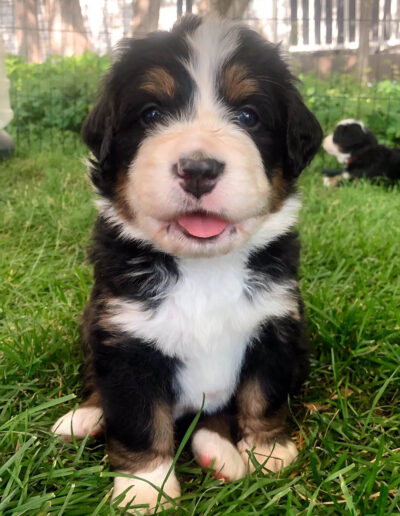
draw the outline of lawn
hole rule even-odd
[[[298,461],[279,475],[258,473],[241,481],[223,485],[202,471],[186,456],[179,461],[178,472],[183,488],[180,508],[170,510],[168,514],[189,515],[377,515],[400,514],[400,311],[400,191],[362,182],[334,190],[323,189],[319,172],[325,158],[319,155],[300,180],[303,202],[300,225],[302,244],[301,284],[307,311],[312,348],[311,373],[301,396],[291,401],[291,430],[301,451]],[[92,281],[90,267],[84,262],[95,212],[92,193],[81,161],[84,151],[75,137],[67,138],[52,130],[51,139],[27,142],[10,161],[0,163],[1,242],[0,415],[0,515],[110,515],[120,513],[108,505],[112,480],[102,443],[94,440],[66,443],[51,436],[50,428],[56,418],[79,403],[81,358],[79,348],[78,318],[88,296]]]

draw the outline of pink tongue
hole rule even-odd
[[[192,236],[200,238],[208,238],[216,236],[222,233],[229,223],[217,217],[209,215],[193,214],[186,214],[177,219],[177,223],[187,231]]]

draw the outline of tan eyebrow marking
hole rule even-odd
[[[238,101],[260,91],[258,80],[250,76],[249,72],[245,65],[238,63],[234,63],[226,69],[224,76],[224,91],[226,96],[229,101]]]
[[[168,95],[169,97],[173,97],[175,92],[175,82],[173,77],[169,73],[166,69],[160,66],[156,66],[148,70],[145,75],[144,80],[140,87],[143,90],[151,94],[158,95]]]

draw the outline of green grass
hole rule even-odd
[[[369,515],[400,514],[400,408],[399,404],[400,352],[399,345],[400,314],[400,191],[361,182],[334,190],[323,189],[319,173],[323,158],[319,156],[300,180],[304,203],[300,225],[303,248],[301,274],[313,349],[311,374],[302,395],[291,403],[291,422],[293,435],[301,449],[298,461],[279,475],[258,473],[237,483],[222,485],[188,459],[179,461],[178,474],[184,488],[180,508],[170,510],[169,514],[188,515]],[[108,505],[112,480],[103,445],[93,440],[65,443],[51,436],[49,430],[55,419],[78,403],[81,361],[77,320],[88,296],[92,280],[90,268],[84,262],[95,212],[91,192],[80,157],[85,152],[73,137],[66,140],[54,134],[51,142],[31,142],[11,160],[0,164],[1,303],[0,352],[0,515],[110,515],[119,513]]]

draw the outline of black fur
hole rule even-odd
[[[127,450],[134,452],[151,449],[154,431],[152,420],[153,411],[156,404],[165,403],[171,406],[175,398],[173,387],[173,378],[178,364],[176,359],[164,356],[149,343],[122,335],[115,336],[104,334],[97,340],[96,333],[92,335],[92,345],[94,349],[94,365],[96,372],[96,385],[100,392],[106,425],[107,439],[115,440],[122,444]],[[109,345],[114,338],[116,345]]]
[[[240,383],[245,382],[246,379],[257,377],[268,401],[268,412],[273,412],[286,403],[288,396],[297,393],[308,372],[308,343],[304,333],[304,319],[298,321],[289,317],[271,320],[265,323],[252,344],[247,350],[241,374]]]
[[[355,178],[365,177],[369,179],[382,178],[391,183],[400,180],[400,148],[392,149],[382,145],[373,145],[356,153],[351,161],[347,165],[346,170]]]
[[[297,232],[291,232],[272,242],[270,245],[258,250],[250,255],[247,266],[249,270],[254,271],[256,277],[259,276],[264,277],[264,281],[269,280],[297,279],[297,275],[299,263],[300,244],[299,244]]]
[[[143,242],[132,240],[127,240],[120,238],[118,229],[111,226],[100,217],[96,223],[91,254],[91,260],[94,265],[94,276],[96,286],[101,285],[103,293],[114,296],[122,296],[128,299],[142,302],[149,308],[155,308],[161,301],[169,286],[177,281],[179,277],[179,273],[175,258],[172,256],[154,249],[149,245]]]

